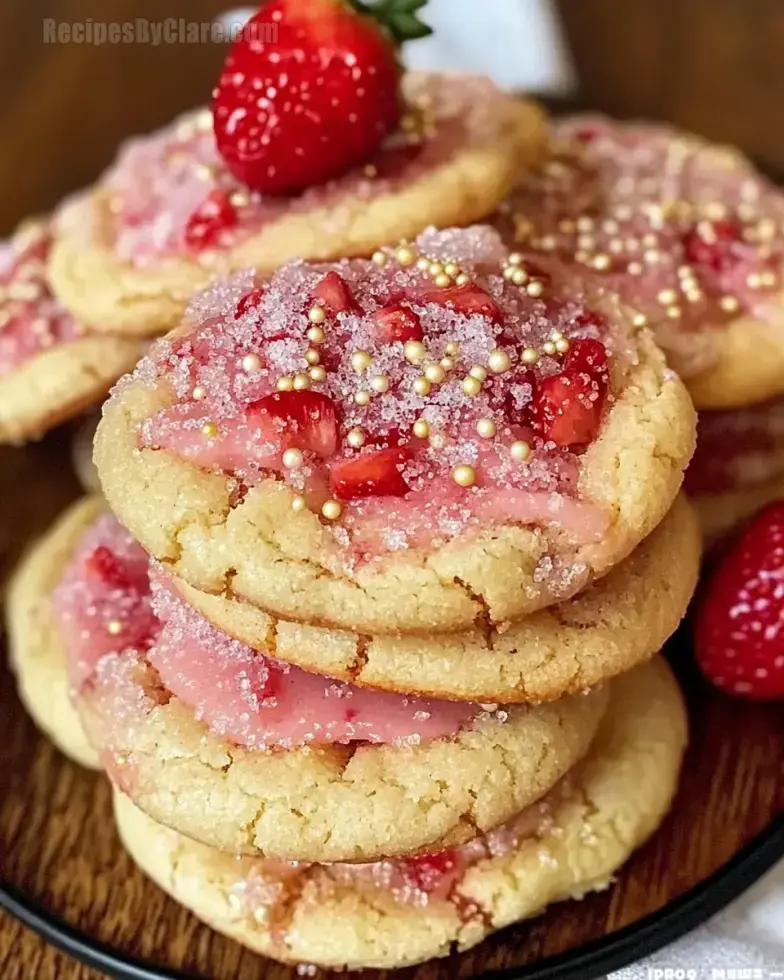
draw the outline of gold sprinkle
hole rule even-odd
[[[429,395],[432,387],[430,380],[427,377],[421,376],[414,380],[413,386],[415,393],[421,396],[425,396]]]
[[[410,363],[415,364],[421,362],[425,357],[427,352],[425,346],[421,341],[407,341],[404,346],[404,356]]]
[[[472,366],[469,371],[469,376],[474,378],[481,382],[485,381],[487,377],[487,371],[485,367],[477,364]]]
[[[465,273],[460,273],[455,279],[455,284],[458,286],[462,286],[466,285],[471,281],[469,276]]]
[[[677,299],[677,295],[675,290],[668,288],[660,291],[657,295],[657,301],[663,305],[669,305],[675,303]]]
[[[511,252],[508,257],[508,261],[509,265],[514,266],[518,266],[523,262],[523,257],[521,253],[517,252]]]
[[[430,260],[425,257],[421,257],[416,261],[417,268],[421,271],[427,271],[431,265]]]
[[[444,273],[448,276],[453,278],[461,272],[460,268],[457,263],[453,262],[447,262],[444,266]]]
[[[565,338],[559,338],[555,343],[556,352],[561,354],[565,354],[570,348],[570,342]]]
[[[534,348],[530,347],[524,349],[521,355],[522,362],[529,365],[535,365],[539,360],[539,352]]]
[[[469,375],[463,379],[462,386],[464,393],[470,397],[475,397],[481,392],[482,384],[480,380]]]
[[[371,388],[378,393],[384,393],[388,391],[389,387],[389,379],[384,375],[376,375],[370,380]]]
[[[551,356],[555,355],[557,350],[556,346],[553,342],[549,341],[542,344],[542,350],[544,354]]]
[[[442,263],[437,261],[433,261],[435,262],[430,263],[427,270],[430,276],[434,278],[444,273],[444,267]]]
[[[295,448],[290,448],[285,451],[282,456],[282,461],[284,466],[289,469],[297,469],[304,463],[304,457],[302,451]]]
[[[455,363],[454,359],[450,357],[443,357],[439,362],[444,371],[448,372],[454,369]]]
[[[519,440],[512,443],[510,447],[510,453],[513,459],[518,462],[524,462],[530,457],[530,446],[525,440]]]
[[[347,442],[354,448],[359,448],[366,442],[366,436],[364,431],[360,427],[356,427],[349,430],[347,434]]]
[[[429,423],[424,419],[419,419],[414,423],[413,430],[413,434],[418,438],[427,439],[430,433]]]
[[[669,306],[666,310],[666,316],[671,319],[680,319],[682,315],[682,311],[680,307],[676,306]]]
[[[249,373],[257,371],[261,368],[261,359],[258,354],[251,353],[245,355],[242,359],[242,367],[245,372]]]
[[[372,258],[372,262],[378,266],[382,266],[386,265],[387,261],[387,255],[383,251],[379,250],[373,253]]]
[[[508,371],[511,365],[511,360],[509,354],[505,351],[500,349],[496,349],[489,354],[488,361],[488,365],[491,371],[496,374],[500,374]]]
[[[323,343],[325,336],[324,332],[319,326],[314,326],[309,328],[306,335],[309,342],[317,345]]]
[[[289,376],[283,376],[277,380],[276,386],[277,390],[284,391],[292,390],[294,386],[293,379]]]
[[[308,318],[311,323],[318,324],[323,323],[327,317],[325,311],[322,306],[315,305],[308,311]]]
[[[370,366],[372,360],[371,356],[367,351],[361,350],[356,350],[351,356],[351,364],[356,373],[360,374]]]
[[[640,263],[635,261],[628,264],[627,268],[627,272],[631,275],[641,275],[643,271],[643,267]]]
[[[324,367],[319,365],[316,365],[309,370],[308,374],[312,381],[317,382],[323,382],[326,378],[326,371]]]
[[[305,373],[298,373],[294,375],[293,382],[293,388],[296,390],[304,390],[310,388],[310,378]]]
[[[445,273],[440,274],[435,276],[433,281],[437,288],[445,288],[451,285],[453,281],[450,276]]]
[[[442,449],[446,444],[446,440],[445,436],[441,433],[433,433],[429,438],[429,442],[430,446],[436,449]]]
[[[332,499],[327,501],[322,505],[321,512],[323,517],[328,520],[333,521],[339,519],[342,513],[342,506],[339,501]]]
[[[317,365],[320,361],[320,353],[316,349],[312,348],[308,348],[305,352],[304,357],[308,364],[312,366]]]
[[[532,281],[526,286],[525,290],[528,296],[536,298],[542,296],[544,289],[543,284],[539,281]]]
[[[406,267],[412,265],[415,259],[414,251],[408,245],[400,245],[395,252],[395,258],[399,264]]]
[[[365,390],[361,390],[356,392],[354,396],[354,400],[357,405],[364,406],[368,405],[371,399],[370,392]]]
[[[648,324],[648,320],[646,315],[639,313],[634,316],[632,322],[633,326],[638,329],[645,328]]]
[[[205,387],[201,385],[198,385],[193,388],[191,395],[192,399],[197,401],[201,400],[205,397],[207,393]]]
[[[455,356],[459,353],[460,347],[459,343],[453,341],[447,343],[445,347],[445,354],[449,356]]]
[[[303,495],[297,494],[292,497],[291,504],[291,509],[295,512],[300,512],[306,509],[307,505],[305,497]]]
[[[452,471],[452,477],[455,483],[462,487],[469,487],[474,485],[476,481],[476,472],[473,466],[466,464],[461,464],[454,467]]]
[[[202,424],[201,431],[203,436],[208,439],[213,439],[217,436],[218,430],[217,423],[209,421]]]
[[[750,289],[759,289],[762,284],[761,276],[757,273],[750,273],[746,278],[746,283]]]
[[[528,281],[528,275],[523,268],[514,268],[512,270],[511,281],[518,286],[524,286]]]
[[[476,427],[477,432],[481,438],[489,439],[495,436],[497,429],[495,421],[490,418],[483,418],[478,420]]]
[[[593,267],[599,271],[607,271],[611,265],[611,261],[610,256],[604,253],[597,254],[593,261]]]
[[[120,620],[116,619],[110,619],[107,624],[107,630],[110,635],[116,635],[120,634],[123,630],[123,624]]]
[[[723,311],[730,313],[736,312],[740,309],[740,305],[739,301],[735,296],[726,295],[721,297],[720,301],[720,305]]]
[[[439,384],[443,382],[445,378],[445,372],[441,364],[431,363],[425,366],[424,374],[427,380],[434,384]]]

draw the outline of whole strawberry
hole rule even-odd
[[[696,657],[702,671],[711,682],[728,693],[757,700],[784,698],[784,500],[767,506],[751,522],[741,538],[724,558],[709,582],[695,619],[694,632]]]
[[[402,109],[397,43],[430,33],[415,15],[427,0],[379,0],[373,5],[355,0],[268,0],[250,21],[232,47],[213,95],[213,118],[218,149],[233,174],[248,187],[269,194],[300,190],[337,176],[368,158],[399,122]]]

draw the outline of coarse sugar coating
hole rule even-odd
[[[125,331],[155,335],[177,322],[190,296],[213,278],[250,266],[265,273],[298,256],[318,260],[337,256],[368,254],[381,244],[416,235],[426,225],[468,224],[491,212],[511,186],[518,168],[538,161],[544,146],[546,129],[542,113],[534,104],[505,95],[487,79],[470,76],[414,73],[404,76],[403,91],[410,110],[371,161],[328,183],[292,196],[263,196],[237,183],[216,150],[210,109],[195,110],[161,131],[129,141],[75,219],[63,230],[54,253],[53,274],[58,293],[87,322],[99,330],[108,313],[115,310]]]
[[[145,810],[189,835],[237,852],[269,854],[289,859],[362,860],[385,854],[411,853],[470,839],[481,829],[490,829],[549,790],[586,751],[605,709],[606,691],[583,694],[548,708],[514,708],[428,700],[356,688],[276,662],[219,633],[177,595],[158,572],[151,591],[145,555],[111,514],[94,517],[59,565],[60,577],[47,608],[52,643],[67,656],[75,705],[111,779]]]
[[[784,197],[740,152],[658,124],[620,123],[601,117],[578,117],[553,123],[549,160],[529,178],[524,175],[518,188],[500,208],[497,222],[508,240],[525,254],[555,256],[596,277],[607,290],[617,294],[652,327],[671,364],[685,380],[698,408],[736,407],[771,398],[784,392],[784,303],[782,299],[782,264],[784,257]]]
[[[118,793],[114,799],[121,839],[139,866],[170,895],[218,930],[256,951],[283,962],[312,964],[329,968],[402,967],[471,947],[499,928],[540,913],[548,904],[606,888],[623,862],[658,827],[674,796],[687,734],[684,704],[666,664],[660,658],[613,681],[610,708],[587,757],[544,799],[495,832],[460,848],[406,861],[386,861],[370,865],[296,865],[232,858],[193,842],[155,823]]]
[[[52,241],[52,226],[48,218],[29,222],[19,228],[9,241],[0,244],[0,442],[20,443],[36,437],[102,398],[117,378],[134,366],[141,354],[140,346],[132,340],[106,335],[97,336],[88,332],[50,291],[48,262]]]
[[[684,388],[666,367],[646,331],[636,330],[625,310],[552,262],[529,264],[505,250],[496,231],[479,226],[466,230],[428,231],[414,244],[381,250],[370,260],[349,260],[330,266],[289,265],[261,286],[248,273],[217,285],[195,300],[182,327],[158,345],[108,403],[97,437],[96,462],[109,503],[142,544],[175,574],[208,593],[231,592],[283,618],[372,632],[454,631],[521,616],[574,594],[619,561],[660,521],[674,498],[693,445],[694,414]]]
[[[357,684],[430,696],[502,704],[550,700],[584,690],[636,666],[655,654],[679,625],[696,586],[701,556],[700,528],[693,510],[682,493],[657,529],[611,572],[573,599],[514,622],[491,628],[431,636],[364,635],[276,619],[254,606],[228,597],[207,595],[175,579],[175,585],[200,612],[227,633],[271,652],[277,658]]]

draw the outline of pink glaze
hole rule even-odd
[[[511,855],[525,841],[544,837],[554,829],[554,813],[572,791],[571,779],[565,778],[543,799],[500,827],[464,845],[434,854],[416,858],[387,860],[365,864],[336,863],[324,866],[263,860],[254,863],[250,872],[232,887],[230,898],[259,918],[274,920],[276,908],[283,906],[288,888],[297,887],[297,879],[308,876],[312,885],[301,893],[313,902],[322,902],[333,890],[349,888],[365,891],[381,891],[400,904],[422,908],[445,902],[452,902],[469,917],[479,910],[467,906],[457,887],[472,868],[486,860]]]
[[[563,370],[569,355],[545,350],[555,330],[572,344],[591,338],[602,342],[610,359],[611,386],[606,405],[638,355],[632,329],[620,306],[605,300],[599,314],[588,288],[574,276],[562,284],[560,265],[543,264],[530,273],[543,295],[531,295],[501,274],[507,255],[497,234],[485,226],[462,231],[427,231],[414,249],[431,260],[459,262],[482,309],[459,310],[417,265],[400,265],[390,252],[383,265],[360,259],[317,268],[299,262],[283,269],[248,301],[254,279],[245,273],[213,288],[193,302],[188,332],[158,345],[133,376],[144,383],[169,382],[175,404],[141,424],[140,446],[170,451],[204,468],[229,472],[237,478],[240,493],[270,474],[283,481],[316,512],[336,493],[342,502],[342,517],[332,525],[348,556],[363,560],[385,551],[432,547],[469,530],[500,524],[557,525],[578,542],[596,541],[606,532],[607,515],[580,499],[579,484],[582,446],[561,446],[543,437],[535,419],[534,389]],[[384,448],[399,447],[400,458],[369,495],[344,493],[336,481],[345,461],[365,461]],[[396,304],[417,318],[426,355],[423,364],[407,360],[405,343],[380,335],[375,313]],[[323,342],[312,344],[309,356],[317,355],[324,377],[308,377],[309,311],[320,303],[324,283],[337,272],[347,290],[349,311],[335,313],[324,305]],[[300,399],[312,405],[310,433],[289,435],[285,421],[265,413],[275,400]],[[489,364],[498,349],[508,358],[509,368],[497,374],[488,366],[476,392],[464,389],[470,371]],[[422,393],[414,387],[428,364],[437,368],[445,357],[444,377]],[[475,468],[474,486],[458,486],[453,471],[463,464]],[[309,391],[275,392],[280,379],[304,379]],[[371,364],[358,372],[351,358],[356,351],[365,351]],[[541,356],[534,366],[522,363],[522,351],[535,348]],[[526,460],[514,455],[511,444],[523,441],[531,448]],[[293,467],[285,462],[284,451],[293,447],[303,452]],[[483,438],[476,429],[480,419],[495,426],[495,433]],[[360,429],[365,443],[357,449],[349,432]],[[374,390],[373,377],[383,377],[387,391]],[[416,422],[428,423],[427,438],[417,435]]]
[[[205,721],[211,730],[239,744],[254,748],[363,741],[378,744],[414,744],[453,735],[477,716],[477,707],[473,704],[426,700],[364,689],[312,674],[271,659],[220,632],[182,599],[159,573],[153,576],[153,606],[164,628],[147,655],[166,689],[194,709],[197,719]]]
[[[180,699],[215,733],[252,748],[353,742],[413,744],[453,735],[477,717],[477,705],[420,699],[362,689],[314,675],[266,657],[221,633],[183,600],[159,567],[150,578],[149,558],[111,514],[104,514],[83,534],[51,599],[67,654],[71,683],[76,692],[89,689],[105,728],[110,767],[123,770],[111,747],[118,733],[172,694]]]
[[[715,355],[708,336],[694,336],[700,328],[718,326],[746,312],[767,320],[780,306],[782,261],[784,257],[784,197],[738,153],[661,126],[617,123],[603,118],[575,118],[553,126],[551,157],[541,170],[526,179],[502,208],[497,223],[508,239],[527,254],[555,255],[588,271],[648,319],[681,374],[689,377],[710,366]],[[709,244],[727,235],[727,246],[714,253]]]
[[[39,353],[56,345],[72,341],[83,335],[83,330],[52,294],[49,287],[46,264],[51,243],[51,234],[44,225],[29,232],[20,233],[9,242],[0,244],[0,377],[9,373]]]
[[[73,688],[78,691],[84,686],[107,654],[148,649],[160,628],[151,606],[147,554],[110,513],[100,516],[82,535],[52,596],[53,610],[58,622],[58,630],[67,650],[70,681]]]
[[[723,412],[703,412],[699,414],[697,448],[685,476],[685,488],[693,494],[707,494],[762,485],[784,475],[784,400],[780,399],[749,408]]]
[[[188,114],[166,129],[128,141],[102,183],[112,195],[116,252],[121,259],[140,265],[153,264],[164,255],[199,253],[186,232],[193,215],[202,210],[206,201],[220,198],[224,228],[206,246],[219,249],[231,247],[287,213],[328,208],[332,210],[330,221],[336,231],[349,225],[356,208],[340,209],[344,198],[370,200],[414,179],[445,160],[467,140],[493,140],[499,122],[494,107],[505,97],[488,80],[474,77],[429,75],[414,85],[412,113],[405,117],[405,130],[392,135],[368,164],[322,186],[311,188],[296,196],[266,196],[246,190],[226,168],[216,149],[210,110],[202,109]]]

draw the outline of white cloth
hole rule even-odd
[[[569,91],[575,81],[564,40],[549,0],[430,0],[422,16],[434,29],[434,35],[406,46],[405,59],[409,66],[422,69],[437,67],[488,73],[502,87],[557,94]],[[610,980],[784,980],[784,865],[780,866],[749,890],[747,894],[707,924],[643,963],[612,974]],[[697,970],[696,976],[691,977],[655,972],[659,970]],[[763,970],[753,976],[721,974],[720,970]],[[222,18],[234,24],[243,12],[236,9]]]

